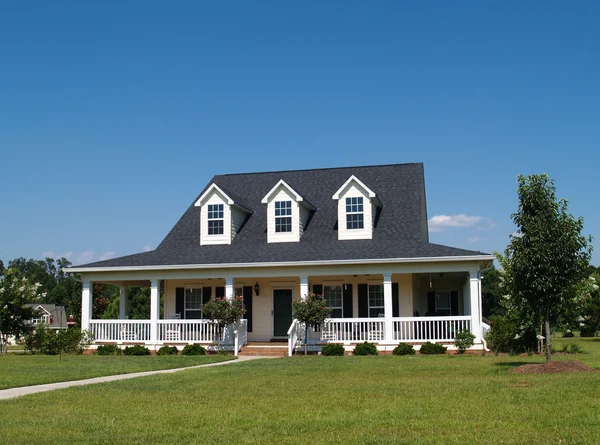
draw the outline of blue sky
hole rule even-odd
[[[600,213],[596,183],[600,141],[600,3],[595,1],[465,2],[316,2],[35,2],[4,2],[0,8],[0,189],[0,258],[5,262],[16,257],[67,256],[74,264],[154,249],[214,174],[259,171],[415,162],[424,162],[432,242],[488,252],[504,249],[514,228],[509,215],[516,210],[516,175],[546,172],[556,180],[559,197],[568,198],[572,214],[585,217],[585,232],[599,237]],[[593,264],[600,264],[600,253],[595,251]]]

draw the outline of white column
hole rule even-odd
[[[232,277],[228,277],[224,279],[226,283],[225,286],[225,297],[229,300],[231,300],[234,296],[233,279]]]
[[[389,342],[393,340],[393,320],[392,322],[393,315],[392,292],[392,283],[391,274],[384,274],[383,278],[384,296],[385,325],[385,340]]]
[[[300,276],[300,298],[304,300],[309,293],[309,287],[308,276]]]
[[[81,326],[82,330],[90,330],[90,320],[92,317],[92,289],[93,283],[88,280],[84,280],[82,284],[82,303]]]
[[[155,279],[151,280],[150,293],[150,300],[151,298],[150,307],[150,343],[155,345],[158,340],[158,323],[160,303],[160,288],[159,290],[160,281]]]
[[[119,304],[119,319],[126,319],[127,317],[127,288],[124,284],[120,285],[119,296],[120,299]]]
[[[481,302],[480,287],[481,282],[477,272],[471,272],[469,281],[471,318],[471,332],[475,337],[475,343],[479,343],[481,340],[481,323],[480,306]]]

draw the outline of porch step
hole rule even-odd
[[[282,357],[287,356],[287,345],[283,346],[269,344],[267,345],[254,345],[250,344],[242,348],[238,355],[241,356],[261,356],[278,357]]]

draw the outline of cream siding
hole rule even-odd
[[[361,186],[352,181],[340,195],[338,201],[338,239],[342,240],[357,239],[372,239],[374,216],[373,212],[374,206],[366,191]],[[364,222],[364,229],[354,229],[348,230],[346,227],[346,198],[362,197],[364,214],[363,218]]]
[[[231,207],[228,205],[225,197],[215,190],[210,197],[201,208],[200,217],[200,245],[230,244],[232,239],[232,230],[230,230],[232,225],[231,218]],[[224,215],[223,224],[224,229],[222,235],[208,235],[208,204],[223,204]]]
[[[399,316],[404,317],[413,317],[413,295],[412,274],[394,274],[392,277],[392,283],[398,283],[399,297]]]
[[[299,205],[300,213],[300,220],[299,225],[300,237],[302,236],[305,227],[311,212],[310,211],[310,210],[303,205]]]
[[[267,239],[268,243],[287,242],[298,242],[300,239],[300,224],[299,205],[294,196],[284,187],[280,186],[276,194],[273,195],[267,205],[267,210],[268,214],[267,221]],[[292,215],[292,232],[275,233],[275,201],[291,201]]]
[[[231,210],[231,240],[233,240],[240,229],[246,218],[247,214],[236,207],[232,207]]]

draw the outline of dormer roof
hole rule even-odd
[[[280,188],[285,188],[293,196],[295,201],[301,203],[305,206],[312,210],[316,210],[316,208],[302,197],[298,192],[282,179],[280,179],[269,191],[262,199],[261,202],[263,204],[267,204],[273,197]]]
[[[351,184],[355,184],[359,186],[371,200],[376,207],[382,207],[381,202],[374,191],[366,185],[353,174],[344,182],[344,183],[335,193],[331,198],[335,200],[339,200],[341,195],[349,188]]]
[[[220,194],[225,200],[227,204],[231,206],[235,206],[243,210],[248,213],[252,213],[253,211],[239,196],[232,192],[227,190],[213,182],[201,195],[196,201],[194,205],[195,207],[199,207],[203,206],[210,197],[216,192]]]

